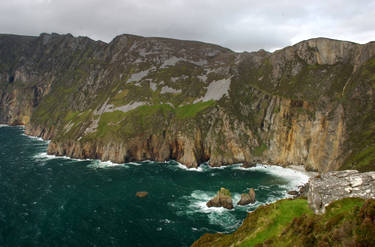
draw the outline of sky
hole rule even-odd
[[[38,35],[43,32],[70,33],[76,36],[87,36],[93,39],[109,42],[116,36],[124,33],[140,35],[150,37],[164,37],[189,40],[196,40],[218,44],[236,51],[255,51],[261,49],[272,51],[308,39],[318,37],[325,37],[362,43],[366,43],[375,39],[375,0],[274,0],[166,0],[0,0],[0,33],[7,33],[29,35]]]

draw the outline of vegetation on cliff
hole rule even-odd
[[[271,53],[262,51],[247,53],[236,53],[219,46],[199,42],[157,38],[147,38],[131,35],[120,35],[108,44],[83,37],[74,37],[70,35],[42,34],[38,37],[0,35],[0,123],[27,124],[27,133],[50,139],[49,153],[80,158],[96,158],[122,162],[129,160],[153,159],[161,161],[174,159],[190,167],[196,167],[202,162],[210,161],[210,165],[217,166],[236,163],[302,164],[309,169],[323,171],[351,168],[362,170],[375,170],[373,140],[375,117],[374,66],[375,42],[362,45],[349,42],[321,38],[308,40]]]
[[[307,200],[303,199],[287,199],[278,201],[278,202],[257,208],[254,212],[250,213],[239,228],[233,234],[205,234],[191,246],[213,246],[218,247],[223,246],[258,246],[256,247],[267,246],[373,246],[375,243],[375,200],[372,199],[366,200],[355,198],[346,198],[330,203],[324,215],[315,215],[308,205]]]

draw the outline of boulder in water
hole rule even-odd
[[[142,198],[147,197],[148,196],[148,192],[142,191],[141,192],[137,192],[136,195],[137,197]]]
[[[206,203],[207,207],[223,207],[229,209],[233,209],[233,204],[230,191],[228,189],[222,188],[218,191],[218,192],[216,196]]]
[[[245,193],[241,194],[241,198],[239,202],[236,204],[241,205],[246,205],[251,203],[255,203],[255,192],[253,188],[250,188],[249,192],[247,193]]]

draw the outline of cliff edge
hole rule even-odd
[[[79,158],[96,158],[120,163],[129,161],[150,159],[160,161],[173,159],[193,168],[206,161],[213,166],[241,163],[249,165],[259,162],[271,164],[292,165],[303,165],[308,169],[325,172],[340,169],[374,170],[375,144],[372,137],[375,133],[374,95],[375,81],[375,43],[360,44],[323,38],[311,39],[271,53],[265,51],[237,53],[222,47],[207,43],[159,38],[148,38],[131,35],[120,35],[109,43],[94,41],[86,37],[75,37],[71,35],[42,34],[38,37],[7,35],[0,35],[0,122],[10,124],[26,124],[26,134],[38,136],[51,140],[48,149],[48,153]]]

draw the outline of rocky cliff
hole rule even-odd
[[[375,172],[370,172],[360,173],[355,170],[346,170],[342,171],[333,171],[309,179],[309,190],[307,195],[309,204],[316,214],[320,214],[324,213],[326,208],[331,202],[344,198],[350,197],[366,199],[375,198]]]
[[[237,53],[215,45],[198,42],[124,35],[119,36],[109,43],[68,35],[42,34],[38,37],[0,35],[0,123],[25,124],[27,133],[51,140],[48,153],[79,158],[96,158],[118,162],[149,159],[162,161],[174,159],[190,167],[194,167],[207,160],[212,167],[241,162],[247,164],[259,162],[285,165],[292,164],[303,165],[308,169],[327,171],[345,168],[355,168],[361,170],[373,170],[375,157],[375,115],[374,100],[375,78],[375,42],[362,45],[349,42],[320,38],[304,41],[292,46],[270,53],[265,51]]]

